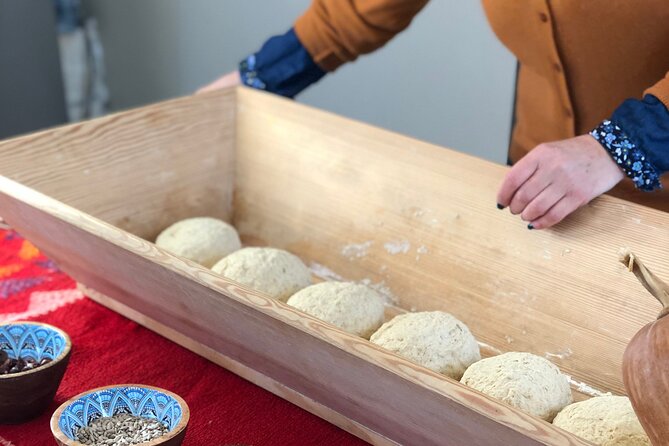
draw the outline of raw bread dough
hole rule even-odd
[[[370,337],[371,342],[430,369],[458,380],[469,366],[480,359],[480,351],[476,340],[466,325],[448,313],[437,311],[426,312],[408,313],[397,316],[390,321],[382,325],[380,329]]]
[[[572,401],[572,396],[568,378],[553,363],[539,356],[523,352],[511,352],[481,360],[474,364],[464,373],[461,382],[466,385],[528,413],[549,421],[553,419],[558,412]]]
[[[384,300],[378,293],[364,285],[347,282],[322,282],[308,287],[298,292],[288,299],[287,304],[313,316],[336,326],[352,334],[367,338],[383,323],[384,313]]]
[[[644,431],[633,409],[629,398],[624,396],[600,396],[572,404],[563,409],[554,419],[553,424],[586,440],[598,445],[607,446],[651,446],[650,440]]]
[[[156,245],[172,253],[186,258],[209,268],[222,258],[241,248],[241,243],[235,228],[222,220],[208,217],[198,217],[182,220],[168,227],[156,238]]]
[[[214,265],[212,270],[232,280],[245,285],[279,300],[286,301],[293,294],[311,284],[311,272],[298,257],[286,251],[280,249],[261,247],[250,247],[239,250],[224,258]]]

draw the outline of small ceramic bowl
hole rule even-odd
[[[141,446],[178,446],[182,444],[185,435],[190,413],[188,406],[182,398],[175,394],[166,390],[149,386],[133,384],[126,384],[102,387],[82,393],[67,401],[58,408],[51,418],[51,430],[55,439],[60,446],[78,446],[82,445],[76,439],[78,430],[82,427],[87,426],[93,421],[101,417],[109,417],[120,413],[124,413],[160,421],[169,429],[165,435],[141,444]]]
[[[60,329],[47,324],[32,322],[13,322],[0,325],[0,347],[11,359],[30,357],[39,363],[44,359],[51,360],[47,364],[17,373],[0,375],[0,423],[19,423],[35,417],[44,412],[52,401],[59,386],[68,364],[71,350],[71,341],[68,335]]]

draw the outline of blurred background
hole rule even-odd
[[[195,89],[236,68],[239,61],[254,51],[269,37],[286,31],[309,4],[309,0],[274,1],[257,0],[0,0],[0,138],[192,93]],[[407,30],[382,49],[336,71],[297,97],[298,101],[501,163],[505,162],[511,126],[516,69],[515,59],[492,34],[479,1],[432,0]]]

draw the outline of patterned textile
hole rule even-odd
[[[343,431],[156,334],[84,297],[76,288],[75,282],[60,270],[30,243],[11,231],[0,230],[0,323],[19,320],[37,320],[51,324],[67,332],[72,340],[71,360],[55,399],[45,414],[34,420],[20,425],[0,425],[0,446],[39,446],[55,444],[49,426],[50,417],[59,405],[73,396],[96,387],[128,383],[144,384],[164,388],[176,393],[186,400],[192,412],[184,446],[263,445],[322,445],[326,446],[361,445],[365,443]]]
[[[652,191],[662,187],[658,174],[655,168],[648,160],[644,151],[633,142],[625,132],[617,125],[609,120],[605,120],[595,129],[590,133],[609,153],[615,162],[634,183],[637,188],[646,191]]]

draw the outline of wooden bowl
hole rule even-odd
[[[45,358],[51,359],[51,362],[33,369],[13,374],[0,375],[0,423],[12,424],[26,421],[39,415],[44,412],[52,401],[59,386],[68,364],[71,350],[71,340],[65,332],[48,324],[33,322],[13,322],[0,325],[0,350],[7,352],[10,358],[24,357],[28,356],[40,361]]]
[[[183,442],[190,416],[190,411],[185,401],[179,396],[172,392],[157,387],[135,384],[122,384],[97,388],[80,394],[63,403],[54,413],[50,421],[52,434],[60,446],[79,446],[83,445],[76,440],[76,433],[79,428],[89,425],[92,421],[102,416],[111,416],[121,413],[129,413],[133,415],[156,419],[168,425],[169,431],[163,436],[141,444],[143,446],[179,446]]]

